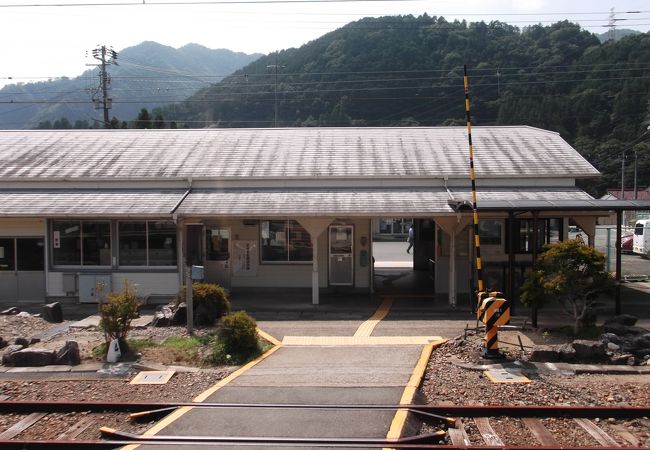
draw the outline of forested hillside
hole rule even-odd
[[[249,55],[221,49],[213,50],[193,43],[177,49],[152,42],[144,42],[120,51],[117,58],[118,65],[110,65],[108,69],[111,80],[111,88],[109,95],[113,100],[110,115],[126,121],[134,120],[141,108],[153,108],[182,100],[203,87],[210,85],[259,57],[259,54]],[[71,125],[86,124],[78,127],[103,126],[103,122],[96,122],[92,119],[103,119],[102,111],[95,111],[91,100],[93,90],[98,88],[98,71],[94,68],[75,78],[65,78],[41,82],[8,85],[0,89],[0,128],[11,129],[45,127],[63,119]],[[99,62],[91,58],[87,61],[92,64]]]
[[[464,124],[463,65],[467,65],[470,76],[473,122],[477,125],[528,125],[558,131],[605,174],[603,181],[587,186],[593,194],[600,194],[606,186],[620,186],[621,153],[626,148],[629,171],[634,148],[638,151],[639,185],[650,184],[650,144],[643,134],[650,121],[650,37],[648,33],[628,36],[616,41],[601,43],[597,36],[567,22],[521,29],[500,22],[484,23],[447,22],[444,18],[425,16],[367,18],[350,24],[296,49],[289,49],[259,59],[215,85],[200,91],[181,104],[165,110],[165,118],[196,126],[243,127],[296,126],[402,126]],[[626,185],[631,186],[631,171]]]

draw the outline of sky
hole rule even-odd
[[[498,20],[522,27],[536,23],[548,24],[568,19],[595,33],[605,32],[610,19],[610,9],[614,8],[617,27],[635,29],[646,32],[650,29],[650,5],[649,1],[555,0],[489,0],[441,1],[427,0],[373,1],[369,0],[307,1],[285,0],[0,0],[0,86],[11,83],[45,80],[62,76],[75,77],[96,62],[90,55],[91,50],[103,44],[117,51],[149,40],[177,48],[189,43],[196,43],[213,49],[222,48],[249,53],[266,53],[302,45],[361,17],[409,14],[443,16],[448,20],[487,21]]]

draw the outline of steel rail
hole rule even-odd
[[[465,417],[493,417],[497,416],[518,417],[556,417],[595,418],[599,417],[612,418],[628,418],[650,416],[650,405],[641,407],[619,406],[611,407],[589,406],[538,406],[516,405],[422,405],[415,404],[401,405],[318,404],[270,403],[259,404],[255,403],[173,402],[77,402],[55,401],[16,401],[6,400],[0,402],[0,413],[63,412],[85,411],[96,412],[110,411],[119,412],[130,412],[183,407],[208,408],[311,409],[358,410],[408,410],[415,413],[423,413],[437,415],[442,419],[449,418],[442,416]]]
[[[181,448],[185,446],[208,446],[215,447],[224,445],[233,446],[262,446],[269,445],[278,446],[277,442],[263,441],[255,442],[233,441],[214,442],[185,440],[181,441],[171,440],[156,440],[152,439],[148,441],[128,440],[73,440],[67,441],[45,440],[41,441],[31,440],[14,440],[8,441],[0,439],[0,448],[11,450],[57,450],[80,449],[113,449],[134,444],[145,445],[168,446],[175,448]],[[449,450],[528,450],[532,448],[536,450],[604,450],[603,446],[587,446],[583,447],[569,446],[504,446],[437,444],[419,444],[387,442],[388,447],[396,449],[426,449]],[[331,439],[322,439],[321,442],[310,442],[309,447],[342,448],[376,448],[382,444],[358,443],[341,443],[335,442]],[[284,442],[283,447],[304,447],[305,444],[297,442]],[[648,450],[650,447],[634,447],[639,450]]]

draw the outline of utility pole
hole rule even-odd
[[[103,109],[104,123],[104,128],[110,128],[109,110],[112,106],[112,99],[107,95],[110,88],[110,77],[106,69],[108,65],[112,64],[117,65],[117,52],[103,45],[92,50],[92,56],[101,63],[94,65],[100,68],[99,77],[99,86],[92,90],[93,94],[92,99],[96,109]]]
[[[277,128],[278,108],[278,68],[283,68],[286,66],[278,66],[278,52],[276,52],[275,57],[275,64],[266,66],[267,69],[274,69],[275,77],[274,101],[274,128]]]

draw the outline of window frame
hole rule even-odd
[[[174,230],[175,264],[171,265],[151,265],[150,250],[150,237],[149,226],[150,222],[158,222],[175,223],[170,220],[146,220],[120,220],[116,221],[116,239],[117,243],[116,260],[118,269],[129,269],[129,270],[146,268],[149,269],[174,269],[178,267],[178,240],[176,223],[174,225]],[[146,263],[143,265],[121,264],[120,259],[121,248],[120,247],[120,224],[124,223],[129,223],[133,224],[140,223],[145,223],[145,247]]]
[[[311,236],[305,228],[297,221],[293,219],[269,219],[267,220],[261,220],[259,230],[259,244],[260,246],[259,257],[261,265],[308,265],[313,263],[313,247],[311,247]],[[264,260],[264,247],[262,233],[264,222],[284,222],[285,245],[284,250],[286,258],[285,260]],[[290,244],[291,228],[294,223],[298,225],[310,237],[311,258],[308,260],[291,260],[290,257],[291,253]]]
[[[54,225],[58,222],[77,222],[79,225],[79,249],[79,264],[57,264],[55,260],[55,253],[57,249],[54,246],[54,239],[51,237],[48,247],[50,254],[51,268],[79,268],[92,270],[112,268],[113,242],[113,229],[111,220],[63,219],[51,219],[49,226],[50,237],[54,236]],[[83,228],[84,223],[108,224],[108,240],[111,257],[108,265],[103,265],[99,264],[93,265],[84,264],[84,226]]]

